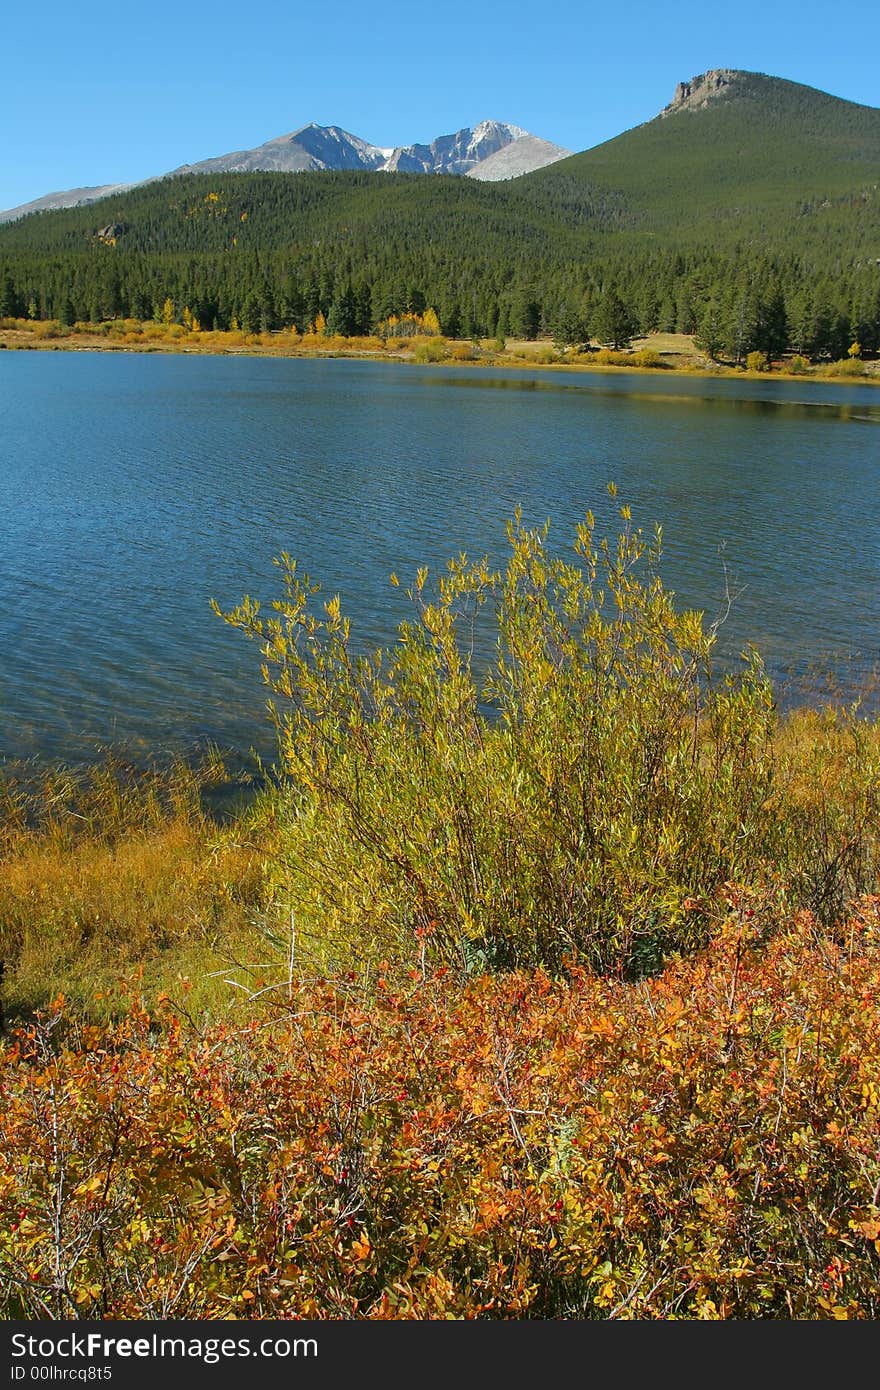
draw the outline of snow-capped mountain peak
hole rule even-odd
[[[254,147],[176,167],[171,174],[271,171],[292,173],[337,170],[393,171],[463,175],[491,180],[514,178],[567,156],[571,152],[530,134],[517,125],[485,119],[472,128],[466,127],[425,144],[391,147],[377,146],[337,126],[321,126],[313,122]],[[0,222],[12,220],[33,210],[75,206],[134,185],[116,184],[50,194],[29,204],[0,213]]]

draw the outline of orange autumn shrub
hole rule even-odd
[[[29,324],[29,330],[37,340],[50,340],[65,337],[68,331],[58,320],[48,320]]]
[[[349,978],[290,985],[271,1015],[205,1030],[133,1009],[125,1020],[105,1030],[68,1024],[62,1006],[9,1041],[0,1058],[5,1137],[0,1156],[0,1304],[5,1317],[642,1318],[877,1318],[880,1300],[880,898],[863,899],[831,940],[805,912],[769,935],[763,900],[728,886],[715,946],[638,984],[575,972],[556,982],[541,972],[479,977],[459,986],[443,971],[424,974],[418,960],[407,985],[360,990]]]
[[[479,344],[466,341],[454,342],[449,351],[449,355],[453,361],[460,362],[468,362],[480,360],[481,355],[481,350]]]

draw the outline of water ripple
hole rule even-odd
[[[880,509],[877,393],[855,385],[782,383],[451,368],[427,370],[384,364],[127,355],[4,354],[0,369],[0,694],[3,712],[0,753],[76,757],[112,740],[155,749],[182,748],[209,737],[271,753],[254,650],[210,614],[209,598],[231,605],[246,592],[266,598],[276,591],[272,557],[286,548],[331,592],[340,591],[364,645],[389,641],[406,608],[387,575],[411,575],[422,562],[437,567],[458,550],[503,559],[504,522],[520,504],[529,524],[552,518],[554,538],[567,545],[574,523],[591,507],[604,530],[616,527],[605,484],[613,478],[641,524],[664,524],[665,578],[686,605],[718,612],[727,576],[739,595],[722,640],[731,656],[753,639],[779,673],[854,651],[852,681],[880,659]]]

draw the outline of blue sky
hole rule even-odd
[[[342,0],[236,3],[220,0],[136,0],[130,4],[47,3],[8,6],[3,21],[4,52],[0,122],[0,209],[59,188],[148,177],[183,163],[250,146],[306,123],[338,124],[382,146],[428,139],[488,117],[514,122],[574,150],[589,147],[653,116],[671,97],[676,82],[711,67],[730,66],[773,73],[872,105],[880,105],[880,5],[836,8],[826,0],[735,0],[729,4],[667,0],[528,0],[363,4]]]

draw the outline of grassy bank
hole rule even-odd
[[[402,338],[354,337],[299,332],[190,331],[184,325],[123,320],[66,327],[59,323],[24,320],[0,320],[0,350],[126,351],[312,358],[344,358],[408,362],[423,365],[440,364],[592,371],[674,372],[688,375],[765,381],[768,377],[801,380],[841,380],[869,384],[880,384],[880,361],[855,359],[811,364],[793,355],[755,368],[712,361],[695,347],[692,335],[659,333],[635,341],[631,348],[615,351],[595,342],[588,352],[560,348],[548,340],[448,340],[441,337]]]
[[[356,658],[346,617],[284,558],[281,594],[265,612],[249,599],[225,617],[257,643],[274,702],[280,782],[222,824],[205,811],[219,765],[135,775],[117,766],[4,784],[0,927],[9,1031],[0,1049],[5,1141],[0,1159],[0,1305],[7,1316],[779,1318],[875,1319],[880,1307],[880,724],[852,709],[798,709],[782,718],[756,653],[735,672],[714,669],[715,630],[674,607],[657,574],[658,546],[632,527],[626,507],[617,542],[596,541],[588,516],[570,559],[547,551],[546,534],[511,525],[506,569],[454,562],[434,589],[422,571],[409,592],[413,614],[388,653]],[[477,612],[498,624],[497,660],[488,675],[471,670],[469,636]]]
[[[263,790],[247,808],[219,822],[204,808],[205,791],[223,771],[181,767],[137,775],[110,762],[83,772],[51,771],[25,781],[8,770],[3,777],[0,876],[0,959],[4,964],[1,997],[7,1028],[16,1028],[62,996],[68,1016],[100,1025],[124,1014],[133,991],[151,1008],[165,995],[202,1023],[236,1014],[254,991],[286,988],[291,944],[291,896],[297,894],[293,946],[298,975],[343,974],[369,986],[380,962],[385,975],[401,981],[433,955],[438,969],[451,969],[432,952],[437,924],[401,938],[391,913],[380,923],[375,901],[347,924],[332,899],[355,888],[346,862],[315,885],[296,861],[311,852],[309,825],[298,826],[289,791]],[[828,708],[794,710],[778,722],[768,751],[780,809],[776,838],[785,862],[756,861],[750,887],[769,931],[803,909],[831,934],[854,900],[877,888],[880,725]],[[696,941],[712,935],[728,917],[727,889],[721,882],[709,899],[689,899],[684,917],[692,917]],[[310,921],[310,894],[318,887],[323,931]],[[452,970],[464,978],[484,968],[478,955],[473,965]]]
[[[225,769],[217,760],[197,768],[182,765],[144,773],[111,760],[85,770],[7,768],[0,783],[0,844],[0,958],[6,966],[1,997],[8,1024],[29,1015],[62,994],[77,1017],[104,1021],[120,1009],[120,986],[134,986],[151,999],[168,991],[181,1002],[194,986],[193,1007],[222,1011],[229,997],[213,974],[239,952],[252,958],[266,897],[264,868],[273,840],[272,815],[265,798],[258,798],[248,811],[219,822],[205,807],[211,789],[224,785]]]

